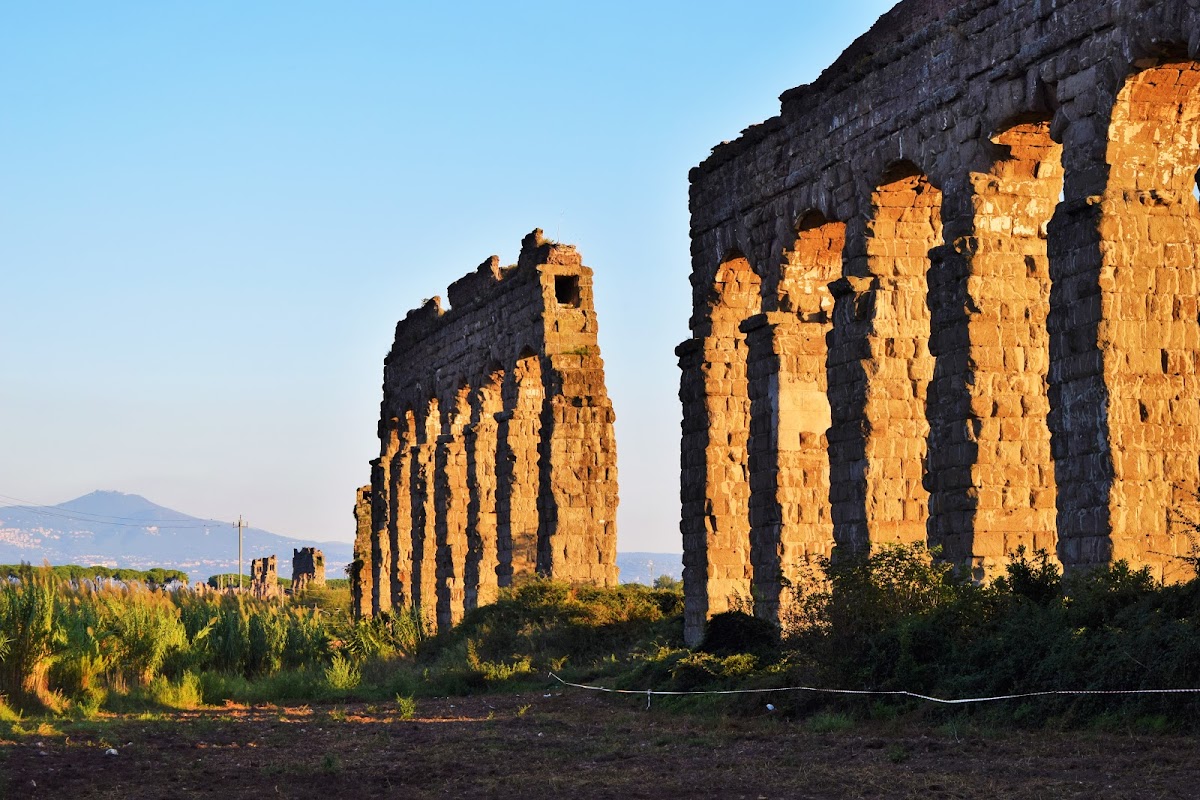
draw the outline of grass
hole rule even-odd
[[[818,734],[835,733],[841,733],[855,728],[855,721],[845,713],[821,712],[810,717],[806,722],[806,727],[810,732]]]
[[[883,547],[868,557],[825,564],[812,581],[792,588],[785,632],[736,611],[713,619],[706,642],[691,651],[682,642],[682,596],[677,586],[596,588],[533,580],[503,590],[497,603],[469,611],[456,628],[431,637],[415,614],[351,622],[334,588],[284,602],[129,588],[93,588],[68,585],[47,571],[29,570],[18,583],[0,584],[0,719],[16,725],[29,713],[51,719],[95,720],[108,713],[183,711],[228,704],[372,702],[412,719],[418,699],[545,692],[550,671],[569,681],[643,692],[647,689],[702,692],[806,686],[909,691],[944,697],[983,696],[1068,687],[1111,690],[1200,686],[1200,582],[1165,587],[1123,564],[1064,580],[1045,554],[1015,553],[1007,574],[990,586],[973,585],[920,547]],[[1190,696],[1050,697],[947,710],[902,697],[856,697],[789,693],[655,697],[651,706],[714,719],[760,717],[769,701],[773,720],[796,720],[814,734],[838,733],[865,722],[1021,728],[1053,727],[1163,734],[1195,729],[1200,703]],[[643,696],[621,701],[645,706]]]

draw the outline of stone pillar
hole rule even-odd
[[[363,486],[356,491],[356,498],[353,512],[356,528],[353,554],[354,558],[350,571],[351,597],[351,612],[355,619],[371,618],[372,614],[372,576],[371,555],[372,551],[371,486]]]
[[[745,335],[740,331],[741,322],[761,310],[760,279],[743,257],[732,257],[720,265],[711,290],[707,318],[699,321],[699,344],[686,343],[679,349],[682,375],[680,396],[684,406],[684,436],[682,458],[684,515],[681,521],[685,552],[685,638],[691,645],[701,640],[706,618],[736,606],[750,607],[751,597],[748,442],[750,427],[750,404],[748,391]],[[703,440],[692,434],[703,430]]]
[[[388,535],[392,566],[390,577],[391,604],[393,609],[410,609],[413,604],[412,580],[413,576],[413,524],[412,491],[413,472],[412,455],[416,440],[414,414],[407,410],[403,416],[392,420],[392,426],[396,431],[397,443],[389,463],[387,496],[388,500]]]
[[[389,496],[386,489],[390,484],[389,475],[388,456],[371,461],[372,475],[371,485],[376,490],[371,493],[372,538],[372,555],[371,560],[372,578],[371,587],[372,593],[371,602],[373,613],[378,614],[391,611],[392,607],[391,582],[392,565],[390,539],[387,533],[389,525]]]
[[[868,378],[866,367],[870,362],[869,336],[874,304],[874,278],[858,276],[848,276],[832,282],[829,287],[834,300],[833,323],[828,339],[829,346],[827,367],[828,393],[831,409],[831,424],[828,434],[830,469],[830,500],[835,542],[839,553],[865,552],[869,547],[866,498],[866,430],[864,416]]]
[[[498,370],[471,396],[471,423],[464,429],[467,461],[467,483],[470,493],[467,515],[467,555],[464,567],[465,579],[464,605],[466,610],[494,602],[498,592],[497,573],[498,562],[497,541],[497,473],[498,425],[496,415],[502,411],[501,389],[503,382],[503,372]]]
[[[946,271],[957,286],[944,313],[934,315],[938,384],[952,381],[959,391],[931,394],[930,407],[949,417],[948,446],[931,448],[931,474],[942,485],[933,487],[931,540],[944,546],[944,557],[956,563],[970,563],[977,579],[1001,574],[1017,547],[1055,552],[1056,493],[1048,423],[1049,304],[1050,286],[1046,231],[1062,189],[1061,148],[1049,138],[1049,123],[1022,123],[996,136],[1001,155],[989,171],[971,173],[961,198],[947,198],[946,207],[957,211],[947,222]]]
[[[703,636],[708,613],[708,547],[707,478],[705,455],[709,435],[703,378],[703,342],[692,338],[675,349],[682,375],[679,396],[682,404],[681,471],[681,528],[683,551],[683,577],[685,600],[685,638],[689,645],[698,644]]]
[[[467,531],[469,496],[467,477],[467,459],[464,429],[470,417],[469,390],[464,388],[447,406],[442,423],[442,434],[436,439],[435,521],[437,547],[436,562],[437,617],[439,629],[447,629],[460,621],[464,612],[464,580],[467,544]]]
[[[417,419],[417,444],[412,453],[412,545],[413,551],[412,588],[413,606],[427,623],[435,623],[437,611],[437,578],[436,574],[437,552],[437,521],[436,498],[437,442],[441,428],[438,400],[429,401],[422,416]]]
[[[829,465],[826,433],[831,424],[826,375],[826,335],[830,325],[822,321],[804,321],[793,312],[770,312],[751,318],[741,325],[748,345],[748,370],[751,413],[749,460],[751,497],[749,507],[754,614],[782,626],[781,603],[787,603],[786,586],[805,580],[805,567],[816,557],[830,557],[833,545],[833,529],[829,496]]]
[[[924,483],[929,426],[926,415],[927,388],[933,376],[934,362],[929,350],[930,312],[927,303],[930,250],[941,243],[940,194],[922,174],[906,171],[892,174],[873,194],[873,217],[868,224],[866,240],[867,266],[874,280],[870,331],[867,337],[869,354],[863,369],[867,377],[864,406],[866,523],[870,544],[926,542],[929,495]]]
[[[549,401],[542,434],[548,477],[542,495],[549,501],[541,516],[539,571],[557,580],[613,586],[618,582],[616,562],[617,454],[614,430],[615,414],[605,388],[603,362],[596,344],[598,327],[592,301],[592,276],[589,270],[581,269],[577,256],[572,264],[567,257],[541,267],[545,308],[545,347],[548,355],[547,390]]]

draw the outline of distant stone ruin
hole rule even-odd
[[[372,462],[372,484],[358,491],[355,512],[358,534],[352,571],[355,609],[360,615],[413,607],[441,628],[455,624],[467,610],[494,601],[498,590],[526,574],[605,585],[615,585],[617,483],[613,409],[606,392],[592,297],[592,274],[573,247],[546,240],[538,230],[525,237],[517,265],[503,268],[495,256],[448,288],[449,310],[434,297],[399,323],[385,365],[380,424],[381,457]]]
[[[784,92],[780,114],[718,148],[691,176],[693,336],[678,348],[683,408],[682,487],[687,639],[699,640],[707,617],[745,599],[764,618],[777,621],[787,582],[813,557],[891,542],[925,542],[982,578],[995,574],[1018,546],[1047,549],[1069,570],[1125,559],[1169,580],[1183,576],[1188,541],[1170,528],[1169,513],[1200,480],[1200,207],[1197,202],[1200,126],[1200,6],[1191,0],[906,0],[889,12],[814,83]]]
[[[326,586],[324,554],[321,550],[311,547],[306,547],[299,549],[294,548],[292,563],[292,578],[291,591],[293,595],[298,594],[310,588]]]
[[[350,581],[351,593],[351,611],[355,618],[370,618],[374,612],[372,600],[374,595],[372,573],[372,521],[371,517],[372,501],[371,487],[367,485],[358,489],[353,513],[356,525],[356,534],[353,551],[354,559],[347,570]]]
[[[281,597],[282,593],[278,580],[276,558],[273,554],[262,558],[252,559],[251,564],[251,581],[250,592],[252,596],[261,599]]]

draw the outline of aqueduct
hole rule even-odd
[[[606,392],[592,297],[592,274],[573,247],[550,242],[537,230],[524,239],[518,264],[503,269],[495,256],[448,288],[449,310],[435,297],[400,321],[385,366],[379,431],[381,454],[372,464],[371,485],[359,490],[355,508],[358,530],[352,571],[355,613],[361,617],[396,609],[413,609],[441,628],[458,623],[465,611],[495,600],[498,589],[522,575],[539,574],[559,580],[615,585],[617,483],[613,409]]]
[[[782,590],[809,558],[889,542],[926,542],[982,577],[994,573],[1018,546],[1050,550],[1068,570],[1124,558],[1174,578],[1187,540],[1171,531],[1167,514],[1200,480],[1200,351],[1197,172],[1200,165],[1200,7],[1198,0],[905,0],[888,13],[812,84],[783,93],[780,114],[720,146],[691,175],[693,313],[690,338],[677,349],[683,375],[682,518],[687,637],[697,642],[707,618],[745,597],[760,616],[778,621]]]

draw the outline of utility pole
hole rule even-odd
[[[239,593],[243,588],[243,530],[247,524],[240,514],[238,521],[234,524],[238,529],[238,577]]]

